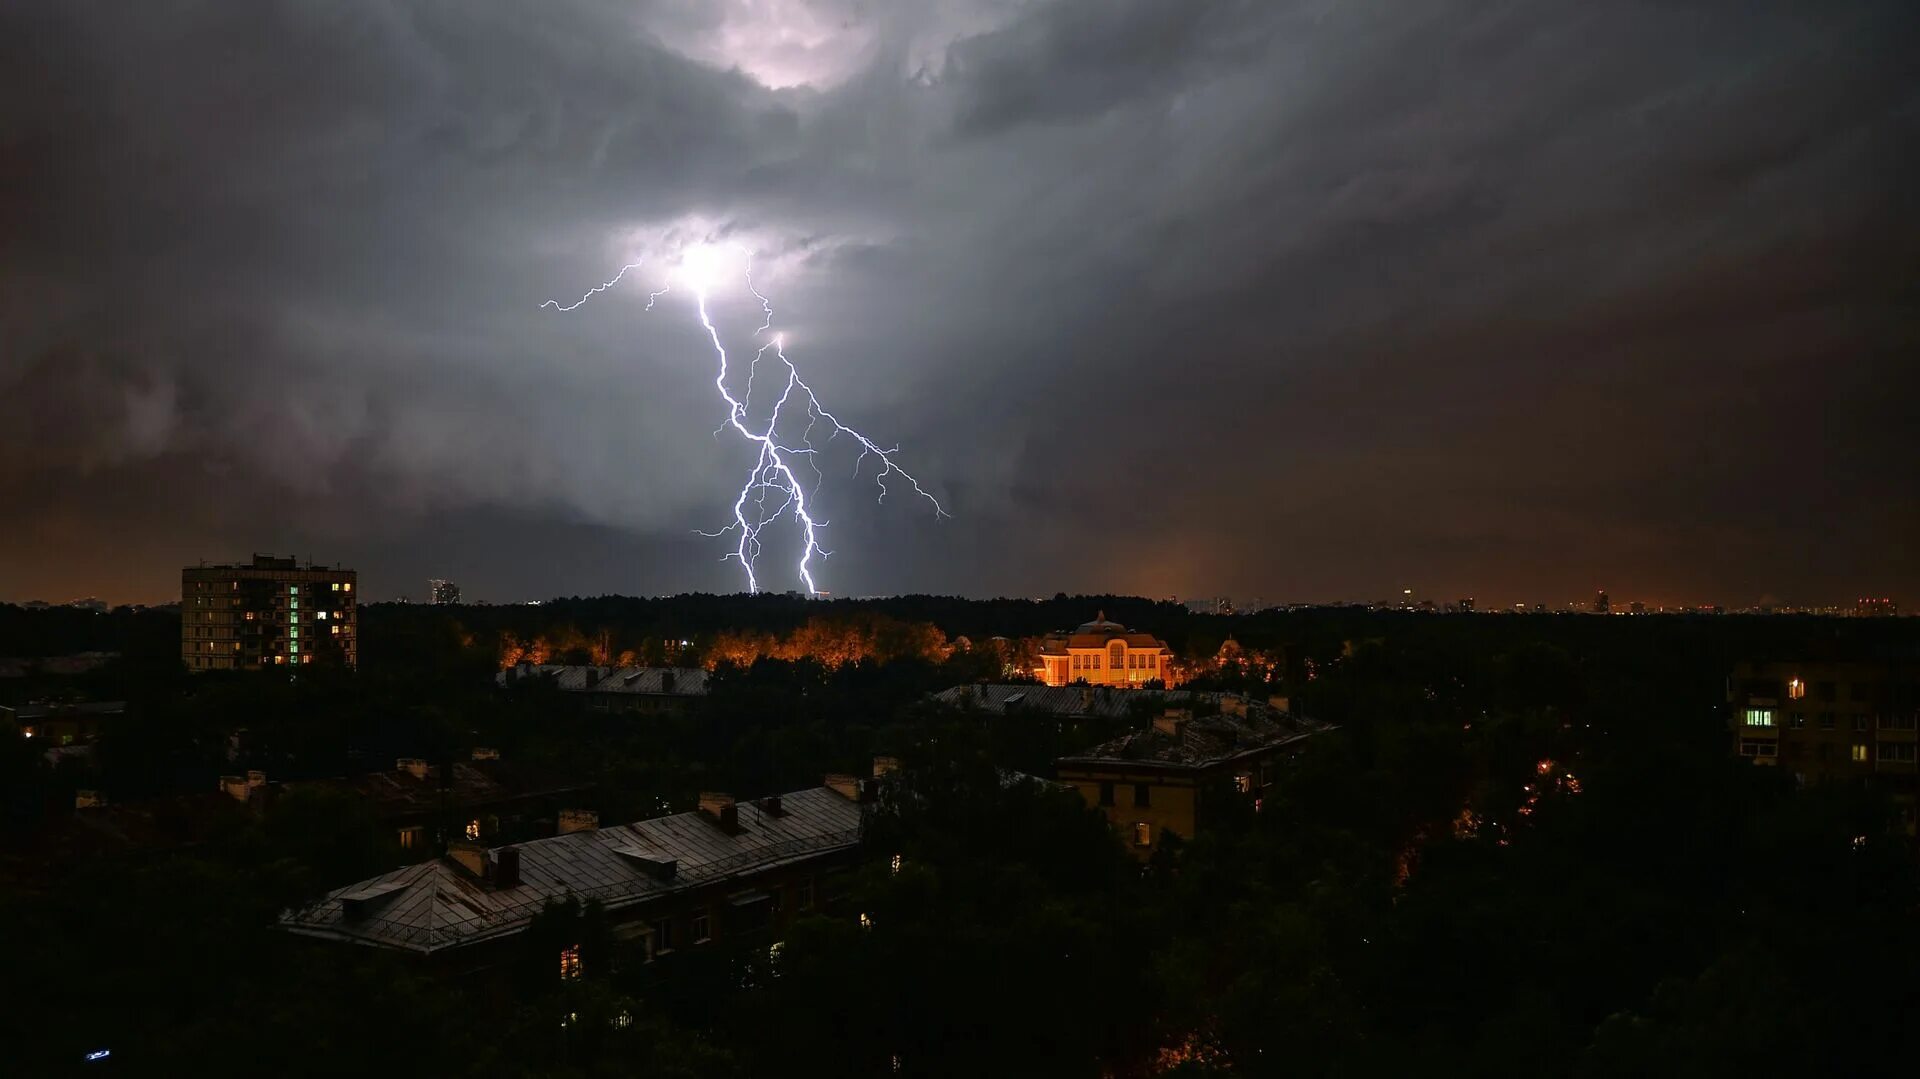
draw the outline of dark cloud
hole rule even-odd
[[[1069,588],[1367,598],[1406,586],[1511,599],[1558,599],[1602,583],[1624,597],[1818,600],[1920,587],[1913,479],[1920,99],[1906,70],[1920,37],[1908,4],[1535,4],[1095,0],[733,3],[549,4],[10,5],[0,17],[0,501],[0,595],[163,597],[180,562],[274,547],[361,563],[376,592],[418,591],[414,578],[458,572],[474,595],[733,587],[738,579],[691,530],[723,520],[742,451],[715,438],[710,359],[685,308],[616,291],[565,317],[536,304],[579,295],[627,260],[693,238],[736,238],[759,251],[781,323],[825,396],[914,466],[956,513],[946,521],[851,477],[853,455],[828,458],[829,589],[1046,592]],[[753,305],[716,302],[731,340],[756,326]]]

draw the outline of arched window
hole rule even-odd
[[[1126,647],[1123,641],[1114,641],[1109,646],[1110,668],[1118,670],[1125,668],[1125,659]]]

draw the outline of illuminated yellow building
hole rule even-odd
[[[1051,634],[1043,641],[1034,674],[1048,686],[1061,686],[1079,683],[1122,688],[1143,687],[1151,682],[1174,685],[1171,653],[1165,642],[1145,633],[1132,633],[1123,625],[1105,620],[1103,611],[1092,622],[1082,624],[1070,633]]]

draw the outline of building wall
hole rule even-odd
[[[1072,784],[1087,804],[1101,811],[1125,846],[1140,859],[1148,859],[1159,847],[1168,829],[1185,838],[1193,837],[1199,824],[1199,778],[1195,776],[1091,767],[1061,768],[1060,780]],[[1146,787],[1148,805],[1139,805],[1135,797],[1140,786]],[[1141,843],[1140,825],[1146,825],[1145,844]]]
[[[1873,778],[1887,782],[1902,805],[1908,831],[1914,830],[1914,783],[1916,775],[1916,727],[1920,725],[1920,665],[1852,662],[1748,663],[1737,664],[1728,682],[1732,752],[1758,765],[1787,768],[1803,781]]]
[[[1041,669],[1035,673],[1046,685],[1059,686],[1084,681],[1094,686],[1136,687],[1155,680],[1171,685],[1171,656],[1164,647],[1139,648],[1127,646],[1124,641],[1116,640],[1107,645],[1095,648],[1069,648],[1061,655],[1043,655]]]
[[[357,575],[356,571],[294,566],[292,560],[256,559],[253,566],[188,567],[182,571],[182,661],[190,671],[256,669],[263,667],[309,665],[324,655],[351,667],[357,665]]]
[[[1206,824],[1206,799],[1212,795],[1240,796],[1254,800],[1255,807],[1273,781],[1275,761],[1288,747],[1277,746],[1257,754],[1250,754],[1209,768],[1173,771],[1082,763],[1059,766],[1058,779],[1072,785],[1089,806],[1100,810],[1128,849],[1144,861],[1160,847],[1164,833],[1170,830],[1188,839]],[[1147,786],[1147,806],[1136,804],[1137,786]],[[1139,842],[1141,824],[1148,825],[1145,844]]]

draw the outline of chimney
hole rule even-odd
[[[889,756],[877,756],[873,758],[872,774],[874,778],[878,779],[900,770],[902,764],[897,757]]]
[[[562,835],[583,831],[590,831],[598,829],[598,812],[590,809],[561,809],[558,813],[558,832]]]
[[[823,785],[833,790],[850,801],[863,802],[869,800],[866,786],[859,777],[848,774],[835,774],[825,775]]]
[[[1285,712],[1291,712],[1289,696],[1270,696],[1267,701],[1269,707],[1278,711]]]
[[[220,776],[218,789],[244,804],[248,799],[249,789],[246,778],[240,776]]]
[[[491,747],[473,747],[471,751],[471,761],[498,761],[500,757],[499,749]]]
[[[462,840],[457,840],[449,845],[448,856],[453,862],[466,871],[475,879],[484,879],[486,875],[487,861],[487,850],[481,843]]]
[[[669,669],[663,671],[661,677],[661,692],[664,694],[673,694],[675,687],[676,676],[673,670]]]
[[[763,814],[772,817],[780,817],[785,815],[781,795],[769,795],[760,799],[759,805]]]
[[[505,846],[494,852],[493,873],[493,882],[497,888],[511,888],[520,885],[520,851],[515,846]]]
[[[1163,715],[1154,719],[1153,724],[1154,730],[1175,737],[1179,737],[1184,726],[1191,718],[1191,710],[1183,709],[1167,709]]]
[[[99,807],[107,804],[107,800],[98,790],[76,789],[75,794],[75,809]]]
[[[717,824],[729,834],[735,834],[739,831],[737,806],[732,795],[721,792],[701,792],[699,796],[699,812]]]
[[[429,765],[426,760],[417,758],[399,758],[396,763],[396,769],[408,773],[417,779],[426,779],[429,772]]]

